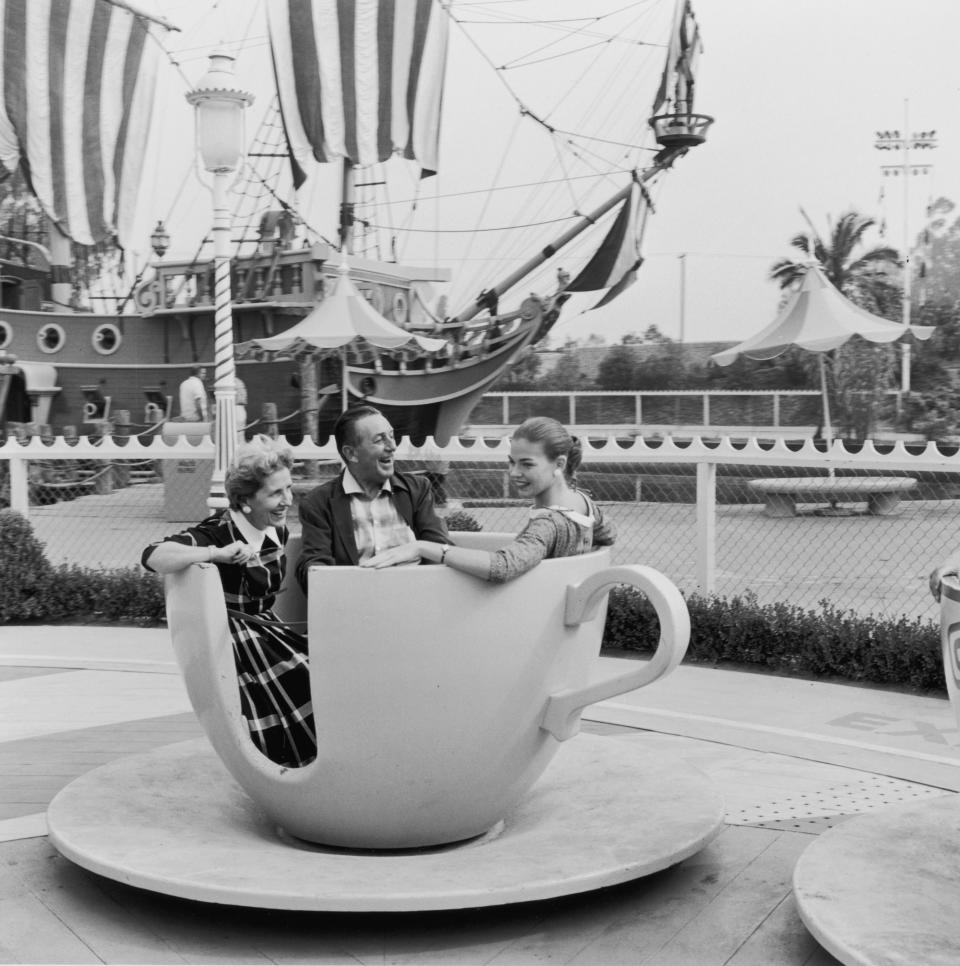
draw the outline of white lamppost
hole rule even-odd
[[[928,174],[932,166],[928,164],[911,162],[910,150],[930,150],[937,147],[935,131],[909,133],[909,101],[904,101],[904,128],[902,133],[898,130],[876,132],[875,149],[901,152],[901,159],[898,163],[880,165],[884,176],[902,176],[903,194],[903,295],[902,320],[905,327],[911,323],[911,297],[910,230],[909,226],[910,198],[909,185],[911,176]],[[910,369],[911,346],[905,342],[901,344],[902,361],[901,378],[901,392],[905,393],[911,390]]]
[[[210,67],[195,89],[186,95],[188,102],[195,107],[197,146],[204,166],[213,176],[213,208],[215,332],[214,336],[215,460],[208,505],[212,510],[228,506],[224,485],[226,468],[233,459],[237,437],[233,328],[231,306],[230,243],[230,213],[227,201],[227,178],[240,164],[245,152],[244,110],[253,100],[252,94],[236,89],[232,56],[219,51],[210,55]]]

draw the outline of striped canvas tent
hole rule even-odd
[[[283,120],[294,166],[295,184],[301,184],[310,159],[323,162],[344,158],[361,167],[398,155],[417,161],[425,174],[436,172],[443,82],[447,48],[448,18],[434,0],[355,0],[349,4],[338,0],[272,0],[267,6],[271,48]]]
[[[96,0],[0,0],[0,22],[3,32],[0,53],[0,162],[9,173],[20,167],[44,211],[66,236],[86,246],[116,236],[121,246],[129,243],[153,104],[159,48],[148,35],[147,23],[124,9]]]

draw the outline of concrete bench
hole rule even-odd
[[[904,477],[808,477],[804,478],[775,478],[750,481],[748,487],[764,496],[766,515],[774,517],[787,517],[797,515],[797,503],[810,503],[827,502],[833,505],[842,502],[867,502],[867,514],[878,515],[889,513],[897,506],[903,494],[916,486],[916,479]]]

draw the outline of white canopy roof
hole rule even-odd
[[[758,333],[735,346],[710,356],[719,366],[731,365],[740,354],[756,360],[771,360],[794,346],[813,352],[825,352],[838,348],[855,335],[876,343],[891,343],[909,332],[921,340],[929,338],[934,329],[929,326],[906,326],[875,315],[857,306],[839,292],[825,276],[819,264],[810,263],[800,288],[793,295],[773,322]]]
[[[358,291],[350,278],[346,262],[340,264],[334,288],[313,310],[298,323],[279,335],[251,340],[237,345],[236,351],[238,358],[300,358],[324,354],[360,340],[372,346],[388,350],[414,348],[426,353],[439,351],[446,346],[446,341],[416,335],[401,328],[380,315]]]

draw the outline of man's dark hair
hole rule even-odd
[[[355,430],[355,425],[360,419],[373,415],[383,415],[380,410],[369,404],[361,404],[349,408],[340,414],[334,426],[334,437],[338,452],[342,455],[344,445],[354,445],[356,437]]]

